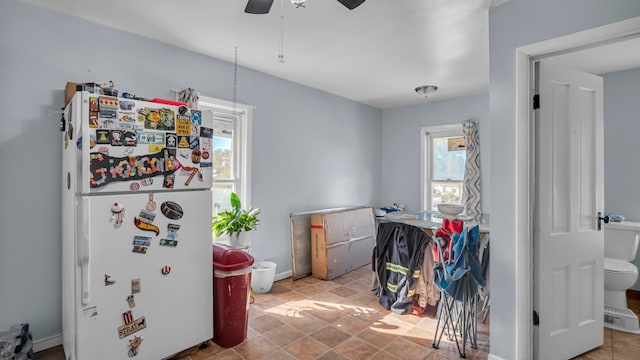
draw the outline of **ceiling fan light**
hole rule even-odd
[[[434,93],[438,88],[437,86],[433,85],[423,85],[415,88],[416,93],[425,97],[428,97]]]

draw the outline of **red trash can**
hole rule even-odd
[[[214,272],[213,283],[213,306],[214,342],[225,348],[234,346],[245,340],[247,333],[250,294],[251,272],[254,259],[251,255],[238,249],[221,245],[213,245],[213,268]]]

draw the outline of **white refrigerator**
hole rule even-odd
[[[198,111],[173,104],[125,99],[78,91],[63,111],[61,121],[63,159],[62,172],[62,261],[63,345],[67,360],[162,359],[213,338],[211,227],[212,145],[212,124]]]

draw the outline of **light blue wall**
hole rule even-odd
[[[640,128],[640,117],[637,106],[640,95],[640,69],[634,69],[604,75],[604,124],[605,202],[605,209],[625,216],[626,220],[640,222],[640,163],[638,159],[638,151]],[[640,256],[636,256],[635,264],[640,268]],[[635,284],[634,289],[640,290],[640,280]]]
[[[527,303],[516,303],[517,288],[515,275],[517,266],[515,258],[517,245],[526,240],[516,238],[516,188],[515,137],[516,133],[515,112],[515,51],[518,47],[626,19],[640,15],[640,0],[614,0],[610,1],[594,0],[512,0],[491,9],[489,15],[490,55],[491,172],[493,174],[491,184],[491,262],[494,269],[491,273],[491,354],[506,359],[525,359],[515,344],[524,336],[517,332],[516,309],[522,310],[527,308]]]
[[[203,95],[231,100],[233,91],[233,68],[231,64],[13,0],[0,1],[0,106],[2,110],[0,140],[0,166],[3,185],[0,189],[0,230],[0,331],[17,322],[29,322],[36,340],[61,334],[61,226],[60,173],[61,161],[57,112],[63,105],[63,89],[66,81],[114,81],[118,89],[149,97],[174,98],[170,90],[189,86],[199,90]],[[348,205],[378,205],[381,186],[382,114],[380,110],[241,67],[238,76],[238,102],[254,105],[253,160],[253,204],[263,210],[260,227],[254,234],[254,252],[259,260],[268,259],[277,261],[279,273],[291,269],[289,212]]]
[[[477,121],[479,131],[481,176],[481,205],[483,213],[488,213],[490,204],[489,183],[490,176],[489,147],[489,127],[490,123],[489,112],[489,94],[483,94],[422,104],[383,111],[382,167],[384,170],[382,176],[382,201],[384,205],[398,203],[405,205],[409,209],[421,209],[420,189],[421,185],[420,164],[420,154],[421,148],[420,127],[448,124],[461,124],[464,120],[473,119]]]

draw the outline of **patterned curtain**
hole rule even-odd
[[[481,213],[480,206],[480,159],[478,133],[476,122],[473,120],[466,120],[463,124],[463,129],[465,141],[466,155],[466,160],[462,196],[462,203],[465,207],[464,214],[471,216],[479,222]]]

